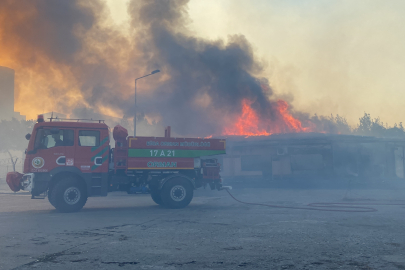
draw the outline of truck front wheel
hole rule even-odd
[[[48,199],[51,204],[51,205],[55,207],[55,203],[53,201],[52,190],[54,189],[50,188],[49,187],[48,192],[47,196],[48,194]]]
[[[165,183],[162,189],[161,195],[163,203],[163,205],[169,208],[175,208],[173,209],[183,208],[189,205],[193,197],[193,188],[191,183],[187,179],[179,178],[174,178]]]
[[[85,204],[87,200],[87,195],[85,187],[78,180],[73,177],[66,177],[58,182],[53,188],[50,196],[50,201],[55,208],[60,212],[76,212],[82,209]]]
[[[157,189],[154,188],[150,190],[151,197],[154,202],[159,205],[163,205],[162,197],[161,195],[161,191]]]

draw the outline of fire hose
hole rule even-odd
[[[264,206],[268,207],[277,208],[289,209],[304,210],[323,211],[332,212],[351,212],[355,213],[364,212],[374,212],[378,211],[377,209],[370,207],[363,206],[368,205],[372,206],[377,205],[381,205],[385,206],[392,205],[401,206],[405,205],[405,203],[329,203],[323,202],[306,204],[308,205],[303,207],[286,206],[270,204],[260,203],[245,202],[238,199],[234,197],[231,193],[228,188],[224,188],[231,198],[240,203],[250,205]]]

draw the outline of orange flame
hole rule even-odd
[[[312,131],[310,127],[303,127],[301,122],[297,119],[293,117],[290,113],[288,109],[289,105],[283,100],[278,100],[277,104],[280,115],[281,115],[284,122],[289,128],[292,132],[308,132]]]
[[[259,124],[259,118],[256,113],[251,107],[252,102],[246,99],[242,100],[242,113],[235,124],[231,127],[225,127],[223,134],[226,135],[240,135],[253,136],[268,135],[272,134],[264,130],[260,130],[258,126]]]
[[[235,123],[231,126],[224,128],[223,135],[257,136],[268,136],[275,133],[287,133],[308,132],[312,131],[312,127],[303,127],[300,121],[292,116],[288,109],[289,107],[288,103],[283,100],[279,100],[273,105],[276,110],[276,120],[269,119],[260,119],[256,111],[250,106],[254,103],[247,99],[242,99],[242,112]]]

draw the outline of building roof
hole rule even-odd
[[[229,136],[226,138],[228,143],[238,146],[248,145],[251,146],[257,145],[280,144],[329,144],[333,142],[361,143],[382,142],[398,142],[405,143],[405,138],[380,138],[369,136],[348,135],[338,134],[312,133],[288,133],[284,134],[275,134],[268,136],[253,136],[249,137],[237,136]]]
[[[3,74],[3,71],[5,73],[6,72],[14,74],[15,71],[12,69],[7,67],[1,66],[0,65],[0,70]]]

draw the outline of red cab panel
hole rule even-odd
[[[75,158],[71,162],[84,173],[95,173],[108,172],[108,161],[110,148],[109,143],[109,137],[107,129],[103,129],[77,128],[77,141],[75,154]]]

